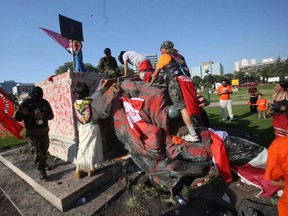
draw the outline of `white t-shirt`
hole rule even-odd
[[[146,58],[145,56],[134,51],[126,51],[123,55],[123,61],[126,61],[132,65],[136,67],[138,67],[141,62],[147,59]]]

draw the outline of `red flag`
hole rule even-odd
[[[7,94],[4,89],[0,87],[0,111],[2,111],[10,117],[12,117],[14,114],[14,106],[12,101],[8,98]]]
[[[268,153],[265,147],[262,152],[261,152],[254,158],[246,164],[239,166],[235,166],[231,168],[242,180],[244,182],[259,188],[262,190],[260,196],[272,196],[279,188],[279,187],[271,185],[268,180],[264,179],[264,176],[267,158]],[[213,154],[213,158],[217,168],[222,176],[225,177],[226,183],[230,178],[232,179],[229,162],[223,142],[224,138],[229,135],[222,132],[224,131],[215,131],[210,128],[209,131],[213,142],[211,148]]]
[[[20,134],[20,133],[24,127],[21,125],[12,118],[10,117],[2,111],[0,111],[0,123],[12,134],[17,138],[20,139],[24,139]]]
[[[177,80],[180,86],[181,91],[184,99],[187,111],[189,115],[199,115],[200,113],[199,104],[193,81],[192,80],[190,77],[181,76],[177,76]]]
[[[271,196],[280,188],[277,186],[273,186],[268,180],[264,179],[264,175],[266,166],[267,158],[268,153],[266,147],[262,152],[258,154],[258,156],[254,158],[246,164],[242,166],[236,166],[231,169],[244,181],[244,182],[252,185],[261,189],[262,189],[261,193],[260,195],[264,197]]]
[[[229,160],[227,155],[226,150],[223,144],[222,139],[220,136],[210,129],[209,128],[210,137],[211,135],[212,143],[211,148],[213,156],[213,162],[215,163],[216,167],[219,172],[224,178],[226,182],[228,182],[232,181],[232,175],[230,167]]]
[[[144,99],[138,98],[130,98],[122,97],[124,109],[125,109],[126,115],[131,129],[134,130],[135,133],[138,138],[140,138],[143,132],[142,132],[140,124],[141,126],[146,125],[146,124],[139,114],[139,111],[143,105]]]
[[[69,47],[69,40],[67,38],[63,37],[58,33],[44,28],[38,27],[48,34],[49,38],[50,37],[63,47],[67,50]]]

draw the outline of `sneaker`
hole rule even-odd
[[[234,121],[234,118],[230,118],[230,121]]]
[[[226,121],[228,119],[224,118],[223,117],[223,121]]]
[[[184,136],[183,139],[189,142],[199,142],[200,140],[198,136],[197,135],[193,136],[190,134],[188,134]]]
[[[103,166],[103,164],[101,163],[97,163],[94,165],[94,169],[97,170],[102,168]]]

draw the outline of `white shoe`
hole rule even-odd
[[[96,163],[94,166],[95,171],[97,169],[99,169],[103,167],[103,164],[101,163]]]
[[[197,135],[193,136],[190,134],[186,134],[188,135],[183,136],[183,139],[189,142],[199,142],[200,140],[198,136]]]

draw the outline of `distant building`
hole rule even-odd
[[[142,55],[146,56],[147,59],[149,59],[154,69],[155,69],[156,65],[158,60],[157,55],[156,53],[145,53],[143,54],[142,52]],[[134,65],[132,68],[136,74],[138,71],[138,70]]]
[[[248,60],[248,66],[247,63],[246,59],[244,59],[240,61],[236,62],[234,62],[234,68],[236,72],[241,72],[248,73],[255,72],[259,69],[261,69],[265,67],[270,64],[274,64],[276,61],[272,58],[274,57],[268,57],[270,58],[265,58],[261,61],[263,62],[258,64],[257,63],[256,59],[254,59]],[[283,62],[283,61],[287,60],[287,58],[283,58],[279,61]],[[244,61],[244,65],[243,63]]]
[[[0,82],[0,87],[1,87],[8,93],[12,94],[12,89],[15,85],[16,86],[17,83],[13,80],[9,80],[11,81],[4,81]]]
[[[263,65],[264,64],[269,63],[273,63],[274,62],[273,57],[269,57],[271,58],[266,58],[262,60]]]
[[[32,91],[35,86],[35,84],[33,83],[17,83],[17,85],[13,87],[13,94],[17,99],[18,103],[22,103],[26,98],[30,97],[30,95]]]
[[[239,72],[240,70],[240,68],[247,67],[253,65],[257,65],[257,60],[255,59],[243,59],[240,61],[234,62],[234,71]]]
[[[203,80],[204,76],[205,78],[206,70],[208,70],[208,73],[212,75],[217,75],[222,76],[224,73],[223,67],[221,63],[217,63],[210,61],[206,61],[208,62],[202,62],[200,66],[196,66],[192,67],[190,72],[192,77],[197,76],[201,77]]]

